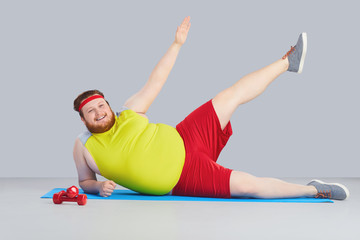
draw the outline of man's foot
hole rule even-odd
[[[326,183],[319,180],[312,180],[311,182],[306,185],[311,185],[315,187],[316,188],[318,192],[315,198],[326,198],[338,200],[345,200],[350,195],[349,191],[344,185],[337,183]]]
[[[293,47],[291,45],[291,49],[284,55],[282,59],[286,59],[287,56],[289,62],[289,66],[288,71],[300,73],[302,72],[307,50],[307,35],[304,31],[304,33],[300,34],[297,44]]]

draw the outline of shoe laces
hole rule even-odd
[[[291,49],[281,58],[284,59],[290,55],[291,53],[295,51],[295,47],[291,46]]]
[[[331,190],[326,190],[328,191],[320,191],[316,194],[315,198],[331,198]]]

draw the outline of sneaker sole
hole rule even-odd
[[[314,181],[320,183],[320,184],[324,184],[335,185],[340,187],[343,188],[346,194],[346,198],[344,200],[348,198],[350,195],[350,193],[348,189],[344,185],[337,183],[327,183],[320,180],[314,179],[310,181],[310,182]]]
[[[297,73],[301,73],[303,69],[305,59],[307,51],[307,33],[305,32],[302,33],[303,49],[302,56],[300,62],[299,69]]]

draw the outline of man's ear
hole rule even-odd
[[[81,118],[81,121],[85,124],[86,124],[85,120],[82,116]]]

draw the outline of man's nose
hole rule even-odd
[[[98,118],[102,116],[103,116],[103,112],[99,110],[95,110],[95,114],[96,118]]]

